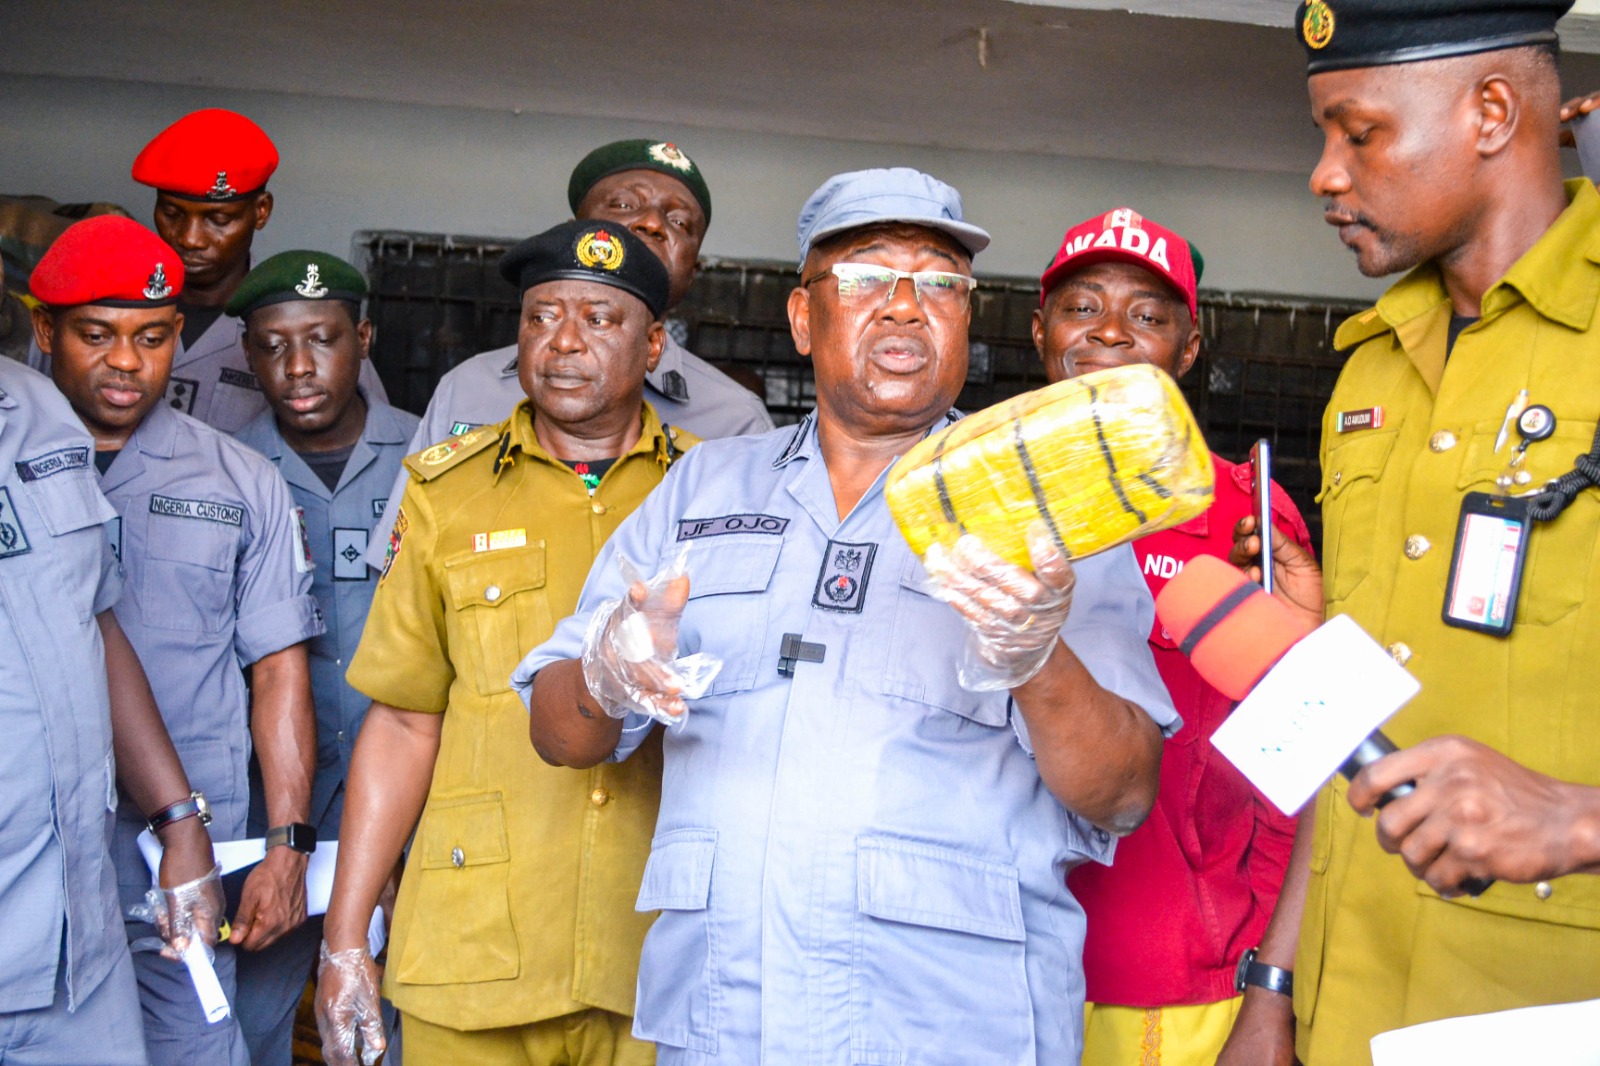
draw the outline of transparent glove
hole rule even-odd
[[[1035,523],[1026,534],[1034,573],[1002,560],[973,535],[964,535],[951,549],[934,543],[922,561],[932,580],[931,594],[954,607],[968,623],[968,637],[957,665],[960,684],[969,691],[979,692],[1012,689],[1033,678],[1048,660],[1070,611],[1075,576],[1070,563],[1053,542],[1043,523]]]
[[[609,716],[620,718],[631,712],[642,713],[670,727],[679,726],[687,719],[687,700],[702,697],[721,668],[721,659],[706,653],[677,657],[678,626],[690,592],[687,562],[690,546],[687,542],[670,565],[646,581],[628,559],[618,556],[619,568],[630,589],[623,599],[602,603],[586,632],[581,658],[586,686]]]
[[[325,1060],[328,1066],[355,1066],[358,1061],[364,1066],[373,1066],[384,1053],[387,1043],[380,1011],[379,971],[376,964],[366,947],[331,952],[325,940],[321,946],[317,982],[315,1012]]]
[[[209,873],[192,881],[170,888],[153,887],[146,891],[145,902],[129,907],[128,917],[156,926],[163,942],[160,951],[163,956],[176,961],[182,958],[191,941],[197,939],[203,944],[209,958],[218,939],[218,930],[223,921],[225,903],[220,878],[220,866],[214,866]]]

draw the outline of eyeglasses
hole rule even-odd
[[[946,271],[906,271],[870,264],[844,262],[834,264],[829,270],[801,283],[807,287],[831,275],[837,279],[839,298],[848,305],[876,310],[886,305],[902,279],[910,279],[918,305],[929,315],[949,316],[964,313],[977,280],[972,276]]]

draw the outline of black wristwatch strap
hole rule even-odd
[[[1293,975],[1292,971],[1256,961],[1257,949],[1251,948],[1244,953],[1237,967],[1235,984],[1237,992],[1243,993],[1247,986],[1255,986],[1273,992],[1292,997],[1293,985]]]
[[[291,824],[270,828],[265,835],[265,847],[269,849],[278,846],[287,846],[292,850],[306,854],[314,853],[317,846],[317,832],[314,826],[306,823],[289,823]]]
[[[209,826],[212,820],[211,813],[202,793],[194,790],[188,797],[152,813],[147,820],[148,828],[153,834],[180,820],[191,817],[199,817],[203,825]]]

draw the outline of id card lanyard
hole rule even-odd
[[[1495,449],[1502,447],[1513,422],[1521,440],[1504,470],[1496,479],[1496,493],[1471,492],[1464,497],[1459,517],[1442,615],[1445,624],[1501,636],[1509,635],[1513,627],[1533,521],[1527,497],[1509,495],[1510,487],[1527,485],[1532,477],[1522,466],[1527,447],[1554,434],[1555,418],[1548,407],[1528,404],[1525,389],[1510,406]]]

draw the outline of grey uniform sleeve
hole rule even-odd
[[[440,426],[445,420],[454,388],[451,377],[448,373],[440,381],[407,447],[406,455],[412,455],[449,437],[448,425]],[[410,476],[403,463],[392,487],[381,516],[369,535],[365,560],[368,566],[381,571],[385,561],[389,541]]]
[[[109,542],[102,543],[99,571],[99,576],[92,607],[93,613],[97,615],[112,608],[120,599],[123,586],[123,575],[121,567]]]
[[[1070,614],[1061,635],[1100,686],[1142,707],[1168,737],[1183,725],[1157,670],[1148,639],[1154,624],[1154,604],[1131,547],[1123,545],[1075,563],[1077,582]]]
[[[289,487],[274,467],[262,460],[261,475],[252,482],[259,487],[257,503],[251,512],[259,521],[239,560],[236,600],[235,652],[245,665],[325,632],[324,622],[311,591],[311,573],[297,557],[302,557],[298,517]]]

